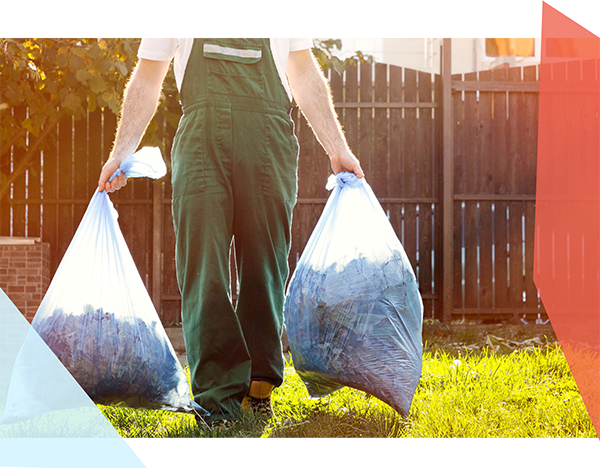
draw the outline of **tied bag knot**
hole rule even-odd
[[[142,147],[139,151],[123,160],[118,169],[112,175],[109,179],[109,182],[112,182],[114,178],[122,174],[126,175],[127,178],[147,177],[155,179],[159,179],[165,175],[167,170],[159,148],[155,147]]]
[[[363,183],[363,179],[357,177],[354,173],[348,172],[340,172],[335,175],[333,174],[329,176],[326,186],[326,189],[330,191],[336,186],[343,188],[347,187],[350,188],[354,188],[358,187]]]

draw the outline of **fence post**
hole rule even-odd
[[[442,319],[445,323],[451,320],[453,301],[453,232],[454,228],[453,223],[454,217],[453,213],[454,203],[453,145],[452,98],[451,51],[451,38],[444,38],[442,54],[442,94],[443,116],[443,188],[442,192],[443,214],[443,227],[442,250],[443,255],[442,300]]]
[[[157,180],[152,183],[153,191],[153,209],[152,224],[153,228],[152,239],[152,299],[156,310],[160,317],[162,317],[162,294],[161,296],[162,288],[161,260],[162,254],[162,214],[163,209],[162,204],[162,180]]]

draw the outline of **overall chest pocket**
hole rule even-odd
[[[263,73],[262,58],[263,51],[260,45],[204,42],[203,47],[203,55],[207,69],[207,84],[208,92],[223,95],[264,98],[265,94],[265,82]]]

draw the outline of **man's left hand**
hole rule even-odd
[[[330,156],[331,166],[335,174],[343,171],[350,172],[354,173],[358,178],[363,178],[364,174],[359,161],[350,150],[337,155]]]

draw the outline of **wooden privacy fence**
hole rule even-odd
[[[453,314],[484,316],[498,314],[534,318],[543,311],[533,280],[538,106],[538,67],[531,66],[522,68],[500,69],[468,74],[460,81],[457,77],[452,80],[454,191]]]
[[[403,245],[417,276],[427,318],[520,318],[524,313],[531,319],[543,312],[533,281],[533,254],[537,121],[537,69],[533,67],[496,70],[451,77],[451,110],[442,108],[443,85],[441,76],[383,64],[349,66],[343,76],[333,73],[329,76],[336,108],[351,147],[360,160],[370,183]],[[80,122],[65,117],[57,128],[57,145],[39,154],[33,169],[15,183],[0,204],[0,235],[40,237],[52,246],[51,268],[54,273],[81,219],[95,187],[102,163],[108,156],[117,120],[109,111],[96,110]],[[170,174],[161,181],[131,180],[125,188],[111,196],[118,211],[121,228],[142,277],[166,325],[180,324],[180,297],[176,281]],[[294,212],[290,266],[293,270],[327,200],[325,185],[331,171],[329,160],[296,108],[293,112],[300,149],[298,202]],[[443,201],[449,178],[444,179],[443,112],[451,112],[453,163],[451,209]],[[451,252],[453,277],[444,279],[442,265],[444,248]],[[172,136],[165,125],[159,130],[166,149],[164,157],[169,161]],[[452,232],[444,234],[442,224],[444,213],[452,213]],[[450,292],[452,306],[442,310],[442,297]],[[18,159],[18,149],[0,156]]]

